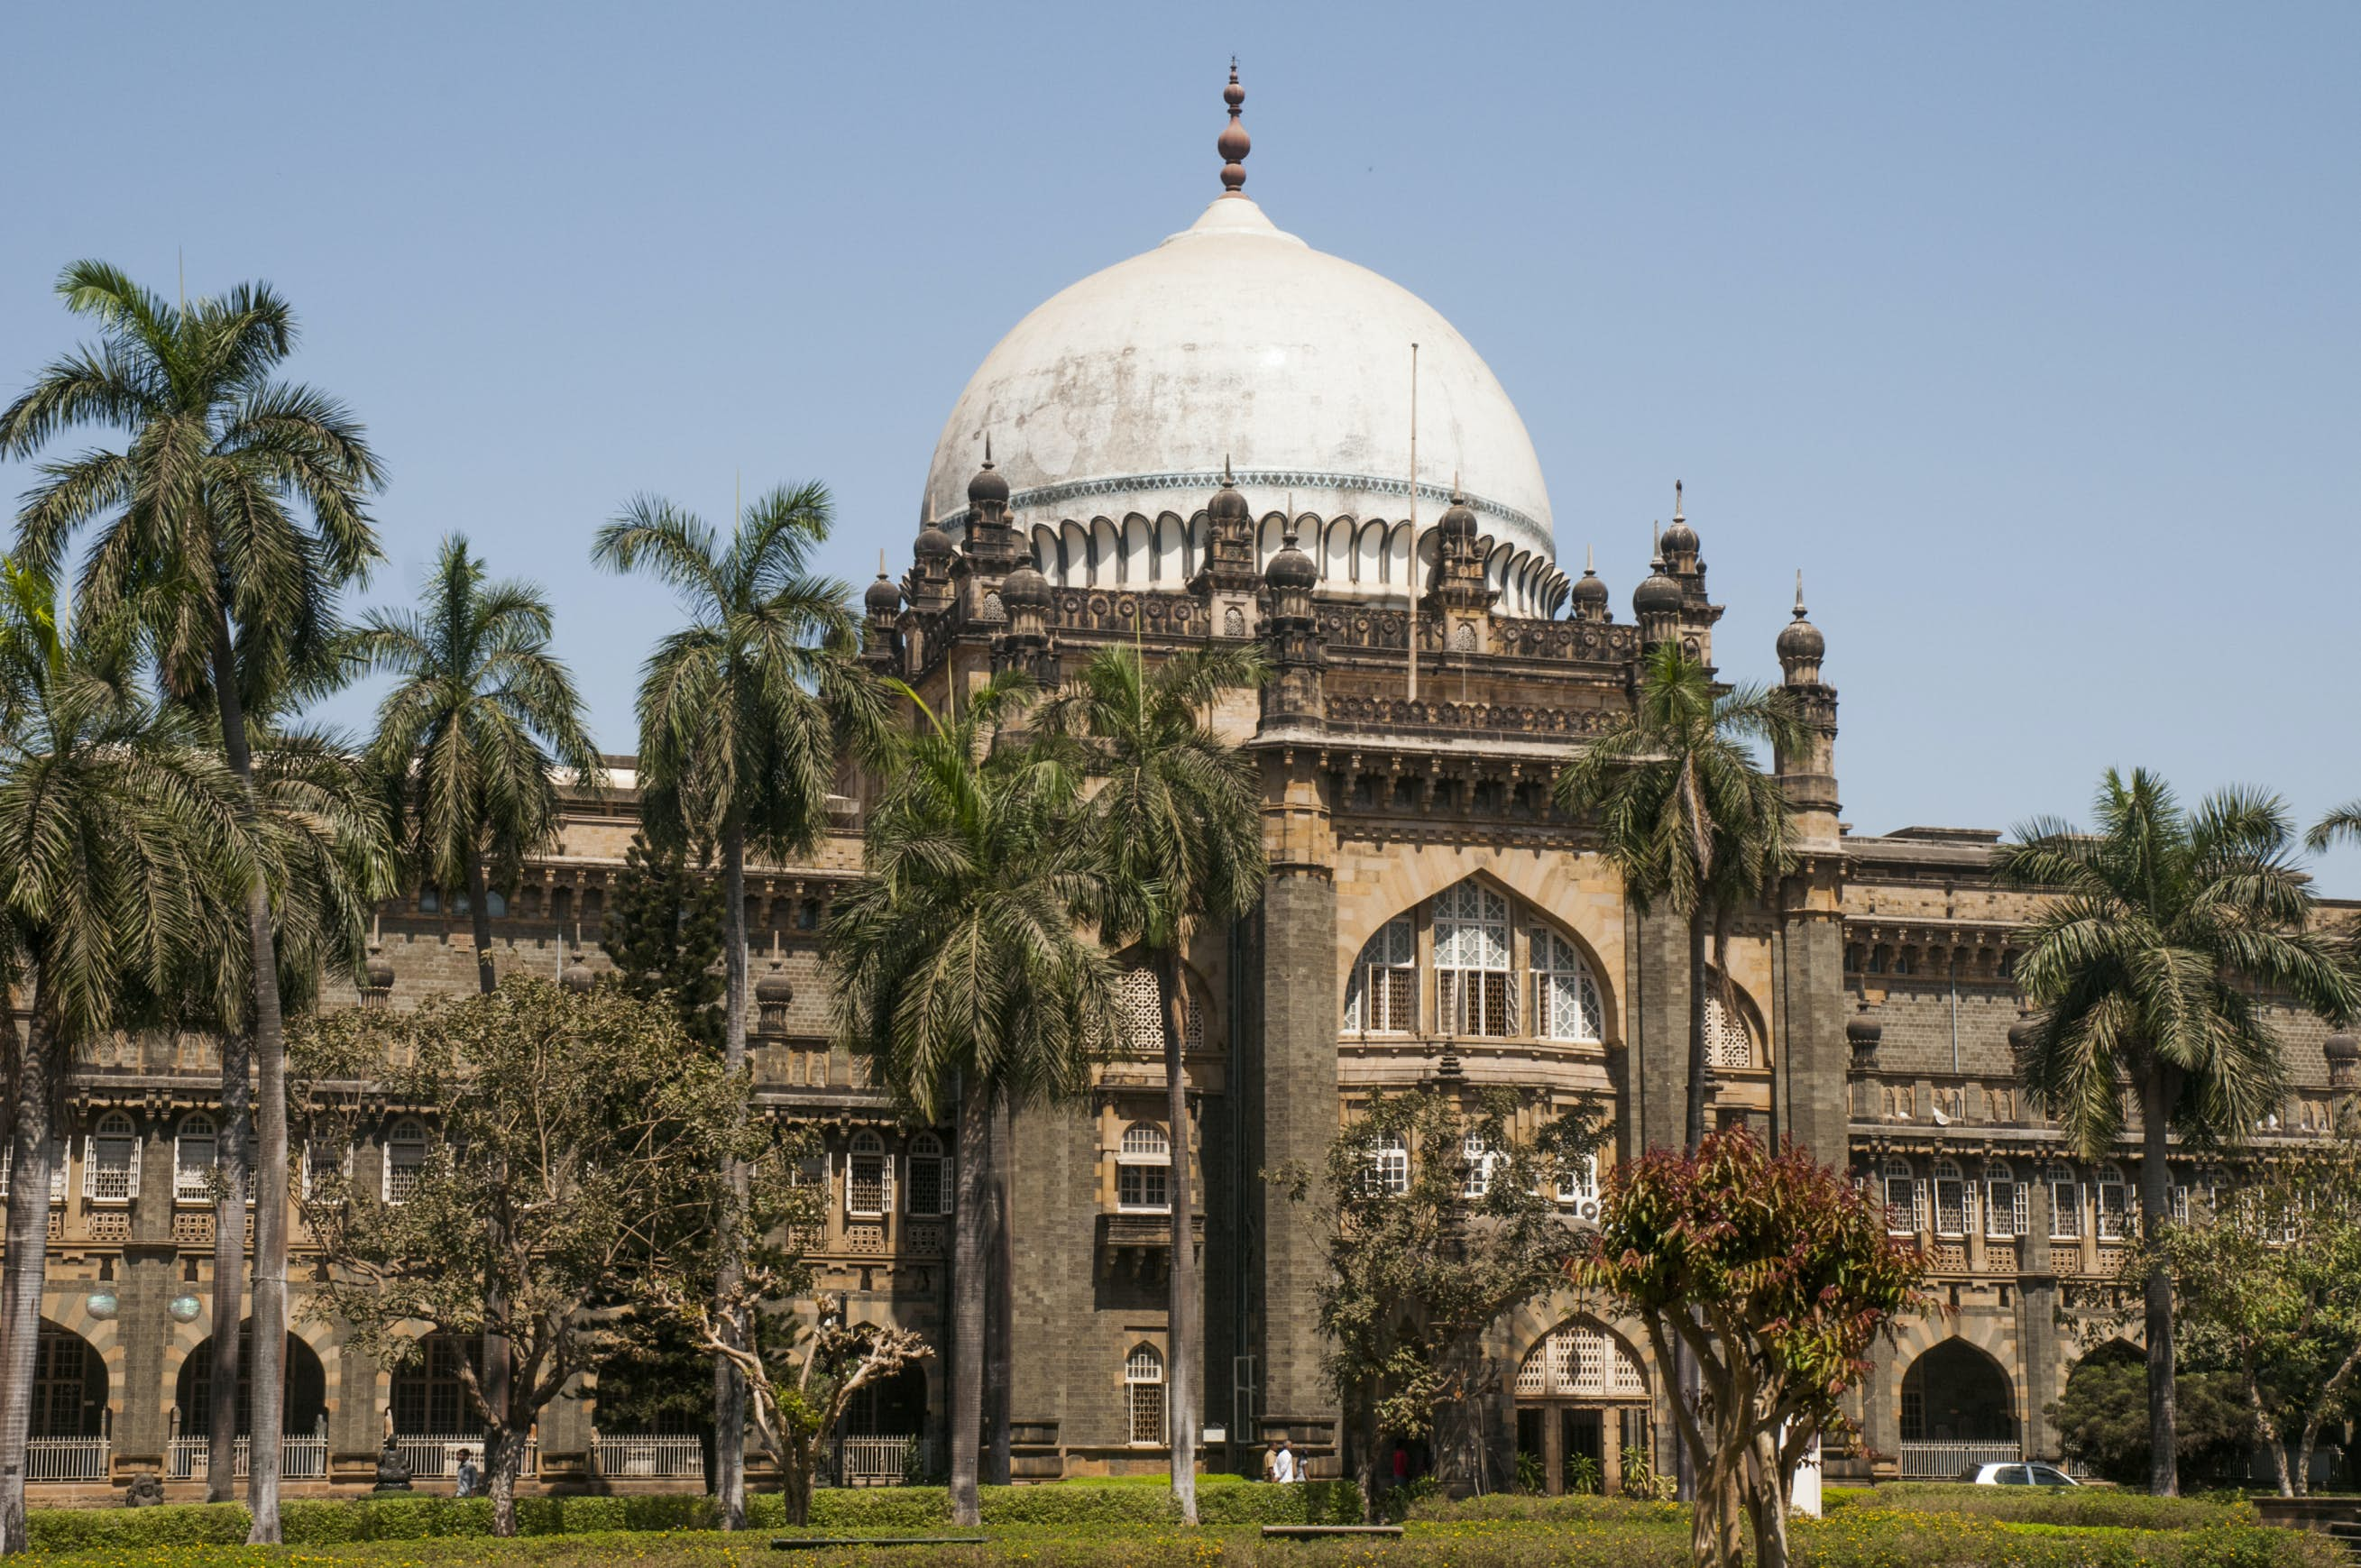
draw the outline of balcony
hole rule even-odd
[[[1172,1220],[1168,1212],[1137,1211],[1100,1214],[1099,1219],[1099,1264],[1102,1278],[1131,1277],[1151,1282],[1162,1280],[1168,1268]],[[1201,1212],[1191,1216],[1191,1231],[1198,1256],[1202,1258],[1205,1219]]]

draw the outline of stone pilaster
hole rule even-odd
[[[1847,1163],[1849,1047],[1845,1031],[1851,1011],[1844,983],[1841,917],[1834,906],[1834,885],[1823,889],[1809,876],[1800,877],[1803,907],[1787,914],[1783,921],[1779,1008],[1783,1029],[1773,1088],[1781,1134],[1810,1151],[1820,1163],[1843,1168]]]
[[[1627,983],[1630,1059],[1626,1067],[1625,1152],[1631,1155],[1654,1147],[1684,1147],[1688,1068],[1689,983],[1686,922],[1659,905],[1646,916],[1631,913],[1627,925],[1631,959]]]

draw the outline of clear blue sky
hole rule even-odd
[[[1730,675],[1764,680],[1798,565],[1840,695],[1845,815],[1861,831],[2081,813],[2103,765],[2147,763],[2190,791],[2245,780],[2282,790],[2304,818],[2361,792],[2354,684],[2361,485],[2361,7],[2325,5],[1400,6],[573,5],[20,6],[0,45],[0,382],[9,389],[79,335],[49,291],[67,259],[102,256],[168,291],[182,247],[192,293],[264,277],[296,302],[306,335],[294,370],[350,401],[390,465],[377,597],[407,598],[441,532],[466,530],[502,569],[544,580],[606,748],[630,751],[634,670],[674,608],[587,565],[591,530],[643,488],[726,520],[733,484],[825,477],[840,504],[833,569],[865,583],[881,545],[906,565],[928,456],[954,396],[993,341],[1057,288],[1182,227],[1214,192],[1223,70],[1242,56],[1254,193],[1283,227],[1403,282],[1455,320],[1521,404],[1551,484],[1562,558],[1592,541],[1622,610],[1679,477],[1727,615],[1717,645]],[[2361,854],[2323,868],[2329,891],[2361,897]]]

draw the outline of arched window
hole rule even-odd
[[[873,1131],[863,1130],[855,1134],[851,1142],[847,1166],[846,1212],[850,1218],[880,1218],[890,1209],[889,1165],[882,1139]]]
[[[1352,1033],[1408,1033],[1415,1029],[1417,1021],[1416,948],[1414,921],[1406,914],[1386,923],[1366,943],[1347,981],[1344,1028]]]
[[[135,1126],[128,1115],[119,1111],[104,1114],[85,1143],[82,1196],[91,1202],[113,1205],[127,1203],[137,1191],[140,1163],[140,1148]]]
[[[2125,1239],[2132,1231],[2130,1195],[2124,1175],[2119,1167],[2110,1164],[2100,1168],[2095,1178],[2097,1235],[2103,1242]]]
[[[1442,1033],[1473,1036],[1506,1036],[1515,1031],[1514,1002],[1510,980],[1509,905],[1506,896],[1471,879],[1444,891],[1435,899],[1433,930],[1439,1027]]]
[[[1410,1182],[1409,1154],[1404,1139],[1398,1134],[1388,1134],[1378,1139],[1371,1153],[1372,1180],[1376,1191],[1389,1195],[1401,1195],[1408,1191]]]
[[[482,1425],[462,1376],[459,1365],[464,1358],[481,1376],[480,1341],[435,1334],[426,1339],[412,1360],[394,1370],[390,1378],[390,1411],[395,1432],[404,1435],[481,1434]]]
[[[201,1113],[186,1116],[179,1126],[175,1141],[174,1183],[175,1200],[201,1203],[210,1198],[210,1179],[217,1161],[217,1137],[215,1122],[210,1116]]]
[[[385,1201],[397,1204],[406,1201],[418,1185],[427,1157],[428,1141],[425,1126],[414,1118],[405,1117],[397,1121],[388,1132],[383,1169],[382,1195]]]
[[[1894,1156],[1887,1160],[1883,1168],[1883,1192],[1889,1234],[1914,1235],[1921,1229],[1920,1201],[1921,1190],[1908,1160]]]
[[[2023,1235],[2026,1229],[2026,1190],[2015,1180],[2012,1168],[2004,1161],[1987,1161],[1984,1168],[1986,1235],[1995,1239],[2014,1239]]]
[[[325,1132],[307,1135],[302,1143],[302,1196],[307,1200],[332,1177],[350,1178],[352,1153],[349,1146],[340,1144]]]
[[[1117,981],[1117,1007],[1121,1019],[1122,1048],[1161,1059],[1167,1036],[1159,983],[1154,972],[1142,967],[1126,970]],[[1202,1019],[1184,981],[1182,986],[1183,1050],[1193,1051],[1203,1048]]]
[[[1161,1127],[1150,1123],[1135,1123],[1126,1127],[1122,1136],[1117,1156],[1117,1198],[1119,1210],[1133,1212],[1170,1212],[1171,1149],[1168,1136]]]
[[[488,916],[493,918],[501,918],[507,916],[508,909],[506,895],[497,889],[488,889],[486,896],[486,905]]]
[[[1935,1233],[1940,1236],[1956,1238],[1966,1236],[1969,1221],[1969,1189],[1961,1169],[1954,1161],[1945,1158],[1935,1162],[1932,1170],[1932,1182]]]
[[[1488,1194],[1496,1165],[1504,1157],[1490,1148],[1485,1136],[1480,1131],[1471,1131],[1465,1135],[1463,1142],[1463,1197],[1469,1200],[1481,1200]]]
[[[1742,1018],[1734,1017],[1719,996],[1709,994],[1706,1003],[1706,1047],[1708,1065],[1715,1069],[1750,1069],[1755,1065],[1752,1042]]]
[[[1570,1322],[1556,1329],[1532,1348],[1520,1366],[1513,1391],[1521,1398],[1572,1397],[1630,1399],[1645,1398],[1647,1388],[1641,1367],[1620,1342],[1594,1326]]]
[[[1576,947],[1547,927],[1535,927],[1532,933],[1534,1034],[1538,1038],[1593,1042],[1603,1038],[1603,1006],[1598,988]]]
[[[1144,1343],[1135,1347],[1127,1356],[1125,1371],[1131,1442],[1137,1444],[1155,1444],[1166,1442],[1164,1372],[1163,1358],[1154,1347]]]
[[[950,1163],[940,1140],[931,1132],[920,1132],[911,1139],[907,1156],[908,1179],[906,1192],[906,1213],[919,1217],[941,1217],[953,1212]]]
[[[2063,1162],[2052,1162],[2046,1174],[2051,1195],[2050,1234],[2053,1240],[2079,1240],[2081,1234],[2081,1189],[2079,1178],[2072,1167]]]

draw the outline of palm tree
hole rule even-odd
[[[2125,1128],[2122,1088],[2127,1080],[2140,1102],[2142,1236],[2152,1247],[2169,1215],[2169,1145],[2173,1131],[2194,1142],[2240,1138],[2279,1102],[2286,1082],[2279,1040],[2263,995],[2286,997],[2341,1023],[2361,1006],[2361,981],[2341,966],[2335,943],[2313,927],[2311,879],[2292,864],[2293,827],[2281,801],[2256,791],[2225,788],[2185,811],[2164,781],[2142,770],[2126,778],[2109,769],[2095,797],[2095,833],[2044,818],[2020,826],[1994,861],[2003,882],[2056,894],[2021,936],[2016,981],[2038,1014],[2017,1058],[2032,1102],[2057,1120],[2085,1157],[2103,1157]],[[2147,1273],[2145,1308],[2153,1492],[2176,1494],[2173,1306],[2169,1272],[2159,1254]]]
[[[2324,851],[2341,838],[2361,844],[2361,799],[2356,799],[2332,810],[2309,830],[2305,838],[2306,847],[2315,852]]]
[[[748,1000],[744,872],[749,847],[777,861],[809,854],[828,830],[829,799],[846,745],[873,746],[883,732],[886,707],[881,691],[855,661],[855,630],[844,584],[812,574],[809,558],[828,535],[833,505],[824,484],[774,489],[744,511],[726,544],[697,518],[653,497],[636,498],[597,534],[593,559],[617,571],[646,570],[683,597],[691,622],[661,641],[644,665],[637,704],[640,732],[639,775],[646,829],[660,843],[712,843],[719,848],[724,885],[726,1066],[733,1073],[745,1071]],[[717,1357],[717,1492],[729,1530],[743,1525],[746,1388],[733,1364]],[[723,1296],[734,1299],[738,1268],[723,1268]]]
[[[1140,650],[1116,645],[1093,655],[1078,680],[1042,707],[1041,731],[1078,747],[1082,768],[1101,782],[1090,805],[1092,840],[1104,884],[1098,912],[1104,938],[1113,947],[1137,941],[1156,980],[1160,1008],[1171,1154],[1171,1227],[1168,1317],[1171,1486],[1186,1522],[1197,1522],[1194,1478],[1202,1346],[1190,1161],[1191,1141],[1184,1055],[1188,1003],[1181,957],[1197,928],[1234,918],[1254,907],[1267,875],[1257,773],[1250,756],[1215,733],[1205,716],[1224,691],[1259,685],[1268,668],[1257,649],[1224,647],[1176,655],[1149,669]]]
[[[63,635],[52,616],[45,585],[9,568],[7,621],[0,641],[0,984],[30,991],[27,1036],[18,1054],[13,1094],[5,1283],[0,1283],[0,1552],[27,1550],[24,1477],[45,1270],[56,1101],[71,1047],[150,1016],[173,989],[185,953],[203,943],[208,889],[244,887],[253,877],[242,792],[187,710],[151,699],[134,684],[132,652],[123,638]]]
[[[538,587],[517,581],[490,582],[462,534],[443,541],[428,593],[416,612],[371,611],[352,641],[352,653],[366,668],[395,674],[398,684],[383,697],[368,757],[401,823],[408,866],[427,885],[467,890],[481,992],[489,995],[495,985],[488,894],[495,889],[512,897],[524,858],[554,843],[561,824],[555,770],[563,766],[580,785],[596,789],[604,776],[569,671],[549,652],[554,614]]]
[[[124,432],[126,443],[46,464],[19,516],[19,564],[53,582],[82,524],[104,518],[76,586],[79,605],[99,622],[134,612],[143,620],[158,669],[173,697],[214,710],[226,762],[246,790],[249,834],[257,810],[247,713],[287,670],[317,670],[329,654],[338,591],[361,578],[379,553],[361,499],[383,482],[378,461],[348,411],[318,390],[273,378],[293,347],[295,329],[289,305],[265,284],[174,307],[105,263],[81,260],[66,268],[58,288],[69,309],[98,323],[100,340],[52,363],[0,417],[0,455],[25,458],[68,428],[96,426]],[[244,896],[260,1141],[253,1266],[253,1438],[248,1483],[252,1542],[277,1544],[288,1241],[283,1027],[271,905],[283,893],[258,876]]]
[[[1669,641],[1648,652],[1632,709],[1591,740],[1560,773],[1554,790],[1559,806],[1569,813],[1596,816],[1605,857],[1620,872],[1631,904],[1644,916],[1658,900],[1687,922],[1689,1018],[1685,1146],[1693,1151],[1704,1135],[1708,986],[1719,991],[1728,1010],[1727,941],[1735,910],[1773,888],[1793,861],[1787,801],[1778,780],[1763,771],[1758,748],[1800,751],[1806,729],[1786,693],[1751,685],[1717,687],[1708,667]]]
[[[956,1102],[958,1122],[954,1236],[950,1485],[955,1523],[977,1524],[980,1434],[983,1418],[992,1124],[1001,1108],[1085,1088],[1090,1046],[1115,1027],[1112,975],[1104,954],[1077,919],[1100,895],[1092,848],[1075,828],[1082,779],[1051,753],[1003,734],[1002,724],[1031,687],[1022,676],[1003,674],[973,696],[957,719],[940,718],[910,694],[920,725],[885,761],[884,793],[867,823],[862,876],[835,901],[826,926],[835,1036],[874,1065],[877,1075],[925,1121],[939,1121]]]

